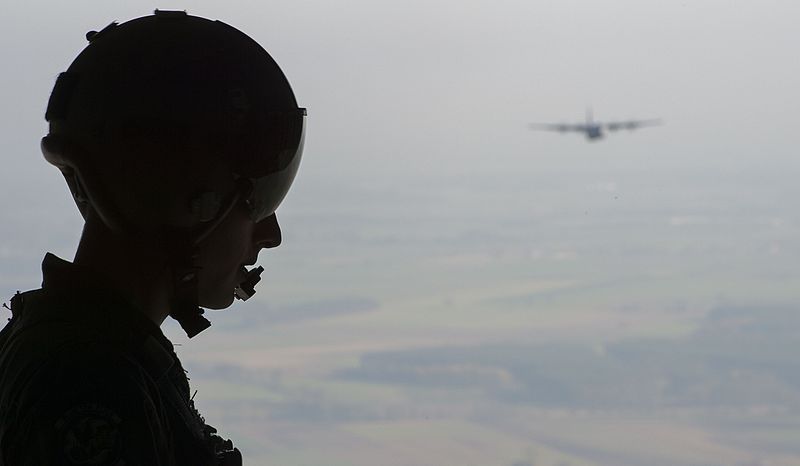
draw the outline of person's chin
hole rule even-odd
[[[200,302],[200,307],[201,307],[213,310],[221,310],[225,309],[229,307],[233,304],[234,298],[233,290],[232,292],[226,294],[212,297],[208,297],[212,299],[205,299]]]

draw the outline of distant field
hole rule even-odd
[[[277,465],[484,466],[776,466],[800,465],[800,365],[793,356],[800,344],[796,289],[800,289],[800,217],[764,200],[779,195],[764,186],[753,199],[730,194],[738,185],[711,188],[684,176],[680,192],[665,190],[629,175],[620,175],[612,192],[585,173],[566,186],[510,180],[504,185],[481,184],[441,197],[432,186],[419,186],[414,195],[431,203],[424,209],[412,209],[386,187],[365,194],[373,207],[332,216],[309,207],[283,217],[284,230],[296,233],[294,241],[265,256],[267,271],[258,296],[233,311],[213,315],[214,329],[189,345],[174,326],[169,329],[189,370],[199,407],[214,424],[239,442],[251,464]],[[559,210],[526,200],[559,196]],[[357,205],[358,190],[341,194],[341,206]],[[759,208],[759,216],[741,214]]]
[[[795,347],[800,340],[791,328],[800,328],[790,309],[755,308],[714,314],[686,305],[617,305],[586,312],[579,303],[591,301],[591,286],[582,299],[568,292],[579,283],[556,282],[505,284],[492,293],[489,287],[465,289],[456,302],[422,296],[275,326],[265,324],[230,334],[222,325],[207,346],[209,353],[193,352],[186,365],[203,369],[189,374],[200,392],[196,398],[208,417],[235,434],[258,464],[425,465],[699,465],[749,465],[768,460],[770,465],[793,465],[800,460],[794,441],[800,429],[800,384],[775,378],[799,369],[790,354],[778,359],[771,351]],[[556,391],[554,395],[518,398],[520,386]],[[767,346],[761,342],[775,326],[787,329]],[[773,421],[779,414],[785,423],[756,428],[741,424]],[[501,345],[533,345],[504,357]],[[738,368],[716,369],[720,360],[742,361]],[[382,370],[369,377],[341,375],[354,370],[369,374],[375,367]],[[599,304],[615,294],[600,286]],[[524,381],[525,367],[535,368],[539,375]],[[209,361],[232,365],[231,372],[221,371]],[[261,349],[247,342],[259,338],[266,343]],[[556,294],[539,303],[536,294]],[[741,322],[742,311],[756,319]],[[707,404],[716,398],[723,404],[716,407]],[[736,356],[743,350],[751,351],[747,357]],[[752,348],[765,352],[762,360]]]

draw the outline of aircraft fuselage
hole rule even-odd
[[[601,139],[603,136],[603,134],[601,126],[592,124],[587,124],[586,129],[585,127],[585,132],[587,139],[592,140]]]

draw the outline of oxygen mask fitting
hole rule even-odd
[[[261,275],[264,271],[263,266],[259,266],[248,271],[246,267],[241,267],[246,276],[246,278],[235,288],[234,293],[235,298],[240,300],[245,301],[252,297],[256,293],[255,286],[261,279]]]

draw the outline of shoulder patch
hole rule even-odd
[[[115,412],[101,405],[92,403],[84,403],[70,409],[56,422],[55,426],[60,435],[60,446],[63,452],[63,457],[72,465],[86,465],[123,466],[124,462],[121,458],[121,437],[119,431],[119,426],[122,420]]]

